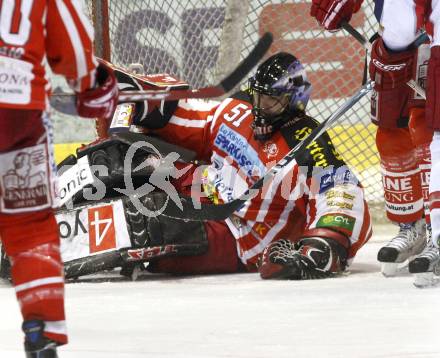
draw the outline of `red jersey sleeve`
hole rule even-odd
[[[46,53],[50,66],[55,73],[62,75],[66,78],[75,91],[81,92],[86,89],[94,86],[95,78],[94,79],[97,62],[93,54],[93,38],[94,34],[92,25],[87,17],[80,1],[70,0],[48,0],[47,6],[46,39]]]
[[[161,129],[154,130],[155,133],[159,135],[165,140],[171,143],[183,146],[196,152],[199,159],[209,160],[212,152],[211,130],[211,126],[213,119],[218,113],[219,102],[213,101],[208,101],[193,99],[179,101],[177,108],[171,117],[167,125]]]

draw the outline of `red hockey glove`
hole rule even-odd
[[[375,81],[375,89],[379,92],[392,90],[404,86],[412,78],[413,70],[413,65],[415,58],[416,52],[415,50],[411,50],[399,52],[391,52],[387,50],[382,39],[383,38],[378,38],[373,44],[371,52],[371,59],[369,67],[370,78]]]
[[[436,131],[440,130],[440,46],[435,46],[431,48],[431,56],[428,65],[428,79],[427,88],[426,95],[427,93],[426,112],[426,118],[428,126]]]
[[[354,13],[355,13],[359,10],[363,0],[312,0],[312,4],[310,13],[319,23],[322,26],[326,29],[331,31],[340,29],[342,21],[349,21]]]
[[[290,274],[289,266],[296,251],[294,243],[286,239],[282,239],[277,241],[273,242],[267,246],[263,252],[259,265],[259,270],[260,276],[264,279],[273,279],[288,278]]]
[[[77,94],[77,111],[80,116],[90,118],[110,118],[112,115],[117,105],[118,93],[117,81],[112,69],[102,63],[97,67],[96,80],[97,85],[96,87]]]
[[[316,279],[329,277],[334,273],[338,273],[343,271],[346,264],[347,250],[338,242],[330,238],[312,237],[307,238],[302,238],[296,245],[288,240],[283,239],[273,242],[264,250],[259,270],[260,276],[264,279],[292,279],[296,280],[309,279]]]

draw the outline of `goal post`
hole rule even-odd
[[[94,29],[95,37],[95,54],[99,57],[111,63],[110,29],[108,0],[95,0],[89,3],[90,9],[90,13],[92,20]]]

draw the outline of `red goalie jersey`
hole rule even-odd
[[[364,199],[363,190],[334,148],[327,134],[312,143],[274,179],[266,183],[258,196],[227,220],[228,226],[237,241],[237,252],[242,262],[249,267],[254,266],[263,250],[273,241],[285,238],[295,241],[304,236],[309,231],[316,228],[323,229],[328,228],[344,234],[350,240],[349,259],[353,257],[358,249],[371,237],[371,225],[367,205]],[[229,98],[220,103],[195,100],[180,100],[166,127],[154,131],[167,141],[187,147],[198,152],[199,158],[211,163],[201,169],[201,181],[205,195],[215,202],[228,202],[239,196],[271,167],[283,158],[287,152],[308,135],[318,122],[307,116],[294,117],[272,136],[271,140],[261,141],[255,140],[251,126],[254,119],[249,98],[243,93],[239,98]],[[151,123],[151,118],[137,124]]]
[[[69,80],[69,84],[78,92],[92,87],[95,81],[94,76],[97,64],[92,52],[92,44],[93,30],[84,13],[80,2],[68,0],[24,0],[20,1],[0,1],[1,12],[0,33],[0,106],[4,108],[31,109],[45,110],[47,106],[48,85],[44,66],[47,61],[54,72],[64,76]]]

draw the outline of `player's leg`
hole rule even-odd
[[[416,36],[415,30],[415,7],[412,0],[399,1],[390,0],[383,3],[383,10],[380,20],[384,29],[382,36],[374,45],[370,71],[377,84],[375,95],[372,99],[372,120],[379,125],[376,140],[381,162],[387,217],[393,222],[399,225],[399,233],[378,252],[378,260],[383,262],[382,271],[386,276],[395,274],[398,263],[405,262],[408,258],[421,252],[425,245],[425,224],[423,218],[423,204],[420,177],[420,172],[416,159],[416,148],[412,142],[410,133],[407,127],[409,118],[408,103],[413,93],[405,83],[411,75],[417,52],[406,49]],[[388,66],[397,64],[401,67],[400,77],[396,80],[394,72],[388,70]]]
[[[426,239],[425,232],[425,223],[423,217],[423,202],[421,188],[420,171],[416,161],[416,154],[408,128],[400,128],[388,129],[379,126],[376,138],[377,147],[380,155],[384,189],[387,217],[399,226],[399,233],[378,251],[378,260],[383,263],[382,268],[382,273],[387,276],[395,275],[398,264],[403,263],[411,257],[420,253],[425,246]]]
[[[428,195],[429,187],[429,176],[431,168],[429,146],[431,142],[433,134],[432,130],[427,128],[424,108],[414,108],[411,110],[410,129],[413,142],[416,146],[417,160],[418,161],[421,175],[421,181],[425,212],[425,216],[427,223],[427,244],[424,250],[412,260],[409,263],[409,271],[412,273],[416,273],[432,271],[433,266],[438,259],[438,250],[433,246],[431,236],[430,216]]]
[[[237,254],[237,248],[236,241],[225,222],[208,221],[203,223],[203,227],[208,244],[206,251],[202,254],[185,256],[162,258],[151,262],[148,267],[149,271],[158,273],[183,274],[208,274],[231,273],[245,271],[245,267],[241,263]]]
[[[435,265],[440,266],[438,256],[438,249],[440,245],[440,0],[432,0],[431,5],[430,26],[432,25],[433,40],[431,44],[431,55],[428,66],[427,98],[426,109],[426,118],[428,126],[434,130],[434,134],[430,145],[432,166],[430,178],[429,193],[431,216],[432,238],[432,250],[437,253],[437,256]],[[431,267],[435,258],[430,258]]]
[[[56,346],[67,342],[64,309],[64,284],[63,269],[59,249],[58,227],[51,208],[53,203],[53,156],[50,148],[51,140],[50,126],[46,115],[40,111],[22,111],[1,109],[0,119],[0,177],[2,192],[0,199],[0,235],[5,250],[11,260],[11,276],[23,318],[23,330],[25,334],[25,349],[28,357],[44,356],[43,351],[51,357],[56,357]]]

